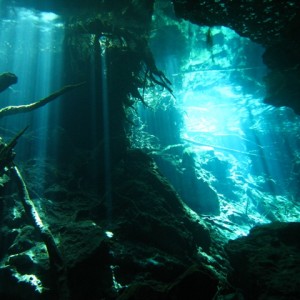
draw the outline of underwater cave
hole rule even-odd
[[[0,6],[0,299],[75,300],[93,299],[142,300],[257,300],[300,300],[300,140],[300,5],[297,1],[157,0],[12,0],[1,0]]]

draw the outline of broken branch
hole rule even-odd
[[[85,82],[84,82],[76,84],[70,85],[65,86],[59,90],[40,100],[36,101],[36,102],[25,105],[13,106],[9,106],[4,108],[0,110],[0,118],[3,117],[10,115],[13,115],[21,113],[25,113],[36,109],[43,106],[59,97],[60,96],[72,90],[85,84]]]
[[[32,200],[29,195],[27,187],[19,170],[15,165],[10,170],[15,177],[22,203],[26,214],[41,237],[46,246],[48,253],[51,267],[54,273],[55,279],[57,282],[57,289],[58,299],[65,300],[69,298],[69,292],[67,284],[67,278],[66,269],[62,255],[59,250],[56,244],[53,236],[50,230],[43,223],[38,213]]]

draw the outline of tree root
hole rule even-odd
[[[30,197],[25,183],[19,170],[15,165],[10,169],[16,180],[17,184],[21,198],[21,201],[25,210],[26,214],[32,223],[35,228],[39,233],[42,239],[46,246],[48,252],[52,274],[55,279],[57,284],[56,289],[57,299],[61,300],[65,300],[69,299],[69,291],[67,283],[67,273],[62,256],[54,240],[54,238],[51,232],[43,223],[35,207],[33,202]]]
[[[12,106],[8,106],[0,110],[0,118],[3,117],[10,115],[13,115],[21,113],[25,113],[36,109],[43,106],[57,98],[65,93],[70,91],[85,84],[85,82],[84,82],[76,84],[70,85],[65,86],[59,90],[53,93],[48,96],[33,103],[31,103],[26,105]]]
[[[15,136],[8,144],[3,143],[0,138],[0,172],[7,166],[11,165],[11,164],[13,161],[15,154],[13,151],[13,148],[16,144],[19,137],[25,132],[28,127],[29,126],[26,127],[18,133]]]

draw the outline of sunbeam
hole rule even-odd
[[[64,33],[64,27],[57,15],[53,13],[39,12],[23,8],[14,7],[9,10],[6,18],[1,20],[0,25],[0,30],[1,56],[6,59],[0,61],[0,68],[2,72],[8,71],[12,72],[18,76],[18,83],[10,88],[1,95],[1,106],[27,104],[43,98],[61,86],[62,80],[62,64],[63,54],[61,49]],[[45,160],[50,152],[53,156],[57,151],[57,142],[54,138],[53,132],[55,124],[59,116],[59,104],[53,103],[40,109],[38,113],[34,112],[18,116],[7,117],[1,120],[1,128],[4,134],[9,136],[12,132],[17,131],[26,126],[29,125],[28,138],[31,142],[24,145],[21,141],[18,147],[20,154],[17,159],[27,156],[39,160]],[[40,165],[40,176],[44,177],[44,171]]]
[[[289,181],[293,176],[292,172],[297,154],[296,142],[293,134],[283,128],[299,128],[300,121],[290,108],[276,108],[263,103],[265,92],[262,82],[267,70],[261,59],[264,48],[242,37],[226,27],[200,28],[189,24],[187,28],[190,41],[182,55],[185,59],[174,63],[174,56],[165,54],[169,52],[158,47],[160,43],[154,40],[151,45],[161,67],[172,81],[175,99],[154,89],[149,91],[145,98],[154,111],[138,106],[139,114],[142,119],[139,130],[147,137],[139,146],[151,148],[145,140],[152,141],[152,151],[157,151],[161,146],[165,147],[165,158],[157,157],[157,163],[190,208],[200,214],[227,216],[235,213],[234,204],[230,213],[227,209],[231,202],[244,206],[243,213],[261,223],[269,222],[278,218],[287,221],[292,221],[296,219],[284,216],[284,207],[275,209],[273,214],[271,207],[281,196],[290,199],[292,192],[289,188]],[[177,165],[180,170],[177,174],[167,162],[172,156],[169,149],[175,149],[177,146],[177,155],[173,157],[172,165]],[[209,47],[198,48],[200,43],[206,45],[207,31],[209,29],[212,40]],[[180,140],[170,139],[176,130],[180,133]],[[179,157],[178,146],[179,142],[186,149]],[[247,226],[238,233],[246,235],[251,227]],[[262,196],[269,200],[270,207],[261,200]],[[182,22],[182,30],[186,35],[185,26]],[[173,113],[174,109],[179,113],[176,117]],[[176,162],[180,157],[181,167]],[[166,38],[163,45],[169,43]],[[180,172],[185,175],[181,178]]]

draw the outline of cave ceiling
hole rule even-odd
[[[267,96],[266,94],[265,102],[278,107],[287,106],[293,108],[296,113],[300,115],[300,36],[299,32],[300,24],[300,2],[295,0],[291,1],[278,0],[278,1],[267,0],[259,1],[243,0],[239,1],[221,0],[210,1],[182,0],[173,0],[174,8],[177,17],[185,19],[201,26],[216,26],[220,25],[228,27],[234,30],[243,37],[247,37],[256,42],[264,46],[266,50],[263,56],[263,61],[270,70],[265,78]]]
[[[290,30],[298,22],[300,5],[299,1],[286,1],[282,0],[276,1],[269,0],[255,1],[248,0],[234,1],[223,1],[219,0],[211,1],[179,0],[173,0],[174,8],[176,13],[179,18],[183,18],[199,25],[216,26],[222,25],[230,28],[236,31],[237,33],[265,46],[272,45],[285,39],[289,38]]]

